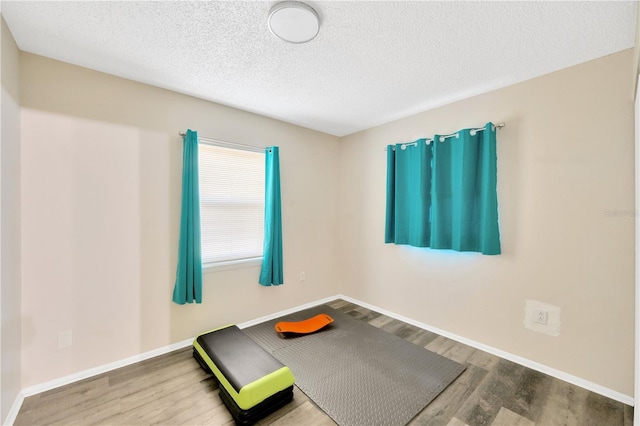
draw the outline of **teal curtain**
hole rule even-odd
[[[387,162],[388,166],[387,185],[387,215],[385,237],[385,243],[407,244],[420,247],[429,247],[431,230],[429,220],[431,200],[431,165],[433,149],[426,143],[426,139],[420,139],[411,144],[398,144],[387,148]]]
[[[266,286],[283,284],[282,229],[280,180],[279,147],[267,147],[265,153],[265,213],[263,258],[261,271],[259,279],[260,284]]]
[[[450,249],[458,251],[474,251],[489,255],[501,254],[499,231],[496,183],[497,179],[496,134],[492,123],[487,123],[483,130],[466,129],[457,132],[458,137],[448,137],[441,141],[441,135],[435,135],[432,143],[428,145],[421,139],[415,145],[406,143],[404,150],[401,144],[387,147],[387,211],[385,235],[385,242],[437,249]]]
[[[482,131],[477,132],[467,129],[458,132],[458,137],[451,137],[442,142],[434,142],[434,149],[431,218],[431,247],[437,249],[451,249],[459,251],[474,251],[489,255],[501,254],[501,250],[499,237],[496,180],[496,135],[494,126],[489,122]],[[440,136],[436,135],[433,140],[439,141]]]
[[[183,162],[182,195],[179,247],[177,271],[173,295],[173,301],[178,304],[193,303],[202,303],[202,272],[201,249],[200,211],[199,194],[198,159],[198,137],[195,131],[187,130],[183,142]]]

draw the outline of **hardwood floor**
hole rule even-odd
[[[430,425],[462,426],[505,425],[513,426],[556,425],[632,426],[633,408],[546,375],[345,301],[339,300],[329,303],[332,307],[420,346],[466,365],[466,371],[410,422],[409,426]],[[203,371],[192,357],[190,347],[26,398],[14,425],[232,425],[233,420],[218,396],[217,383]],[[336,424],[296,387],[293,402],[257,423],[261,425],[334,425]]]

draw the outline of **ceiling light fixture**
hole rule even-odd
[[[276,4],[272,7],[269,13],[268,22],[269,29],[272,34],[285,41],[291,43],[305,43],[315,38],[319,31],[320,23],[318,14],[313,8],[304,3],[296,1],[286,1]]]

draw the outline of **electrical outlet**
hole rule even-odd
[[[306,276],[305,272],[300,272],[299,277],[300,281],[304,281],[306,280]]]
[[[525,299],[524,327],[535,332],[541,333],[556,337],[560,336],[561,324],[561,307],[541,302],[535,300]]]
[[[534,317],[533,318],[533,322],[538,324],[545,325],[547,324],[548,314],[547,310],[536,308],[533,312]]]

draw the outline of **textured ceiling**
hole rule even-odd
[[[378,1],[308,1],[321,17],[320,35],[305,45],[288,44],[271,35],[266,24],[269,9],[277,2],[261,1],[102,2],[2,1],[1,11],[17,43],[22,50],[194,96],[340,136],[362,130],[456,100],[518,82],[632,47],[635,39],[636,1],[574,2],[539,1],[528,2]]]

